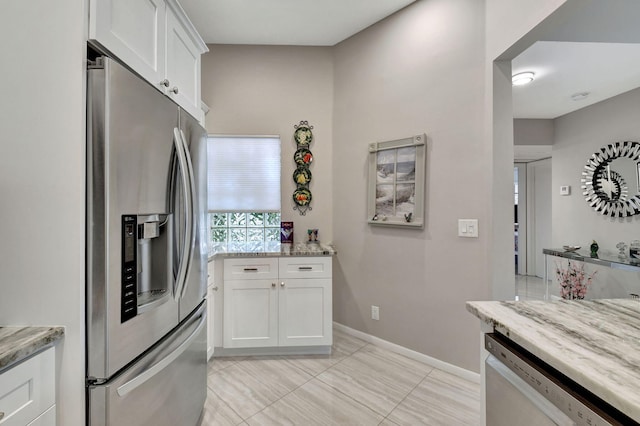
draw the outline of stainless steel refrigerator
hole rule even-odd
[[[87,74],[87,278],[86,335],[87,423],[91,425],[180,425],[191,426],[199,423],[206,396],[206,273],[207,252],[205,216],[206,192],[206,132],[197,121],[159,91],[117,62],[106,56],[89,63]]]

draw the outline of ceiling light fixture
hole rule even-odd
[[[512,83],[514,86],[518,86],[527,84],[533,81],[534,79],[535,74],[532,72],[522,72],[512,76]]]
[[[573,101],[579,101],[585,99],[589,96],[590,93],[588,92],[579,92],[581,93],[576,93],[570,96]]]

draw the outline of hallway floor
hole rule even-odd
[[[543,279],[535,276],[515,275],[516,293],[516,300],[544,300],[546,289]]]
[[[208,389],[203,426],[232,425],[415,425],[478,425],[480,416],[480,386],[422,363],[365,342],[335,329],[332,355],[214,358],[209,362]]]

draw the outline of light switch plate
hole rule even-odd
[[[458,236],[468,238],[478,238],[478,219],[458,219]]]
[[[566,196],[570,195],[571,191],[571,186],[567,185],[562,185],[564,186],[560,186],[560,195],[565,196]]]

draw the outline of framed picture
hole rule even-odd
[[[409,227],[422,229],[424,225],[424,192],[426,153],[426,135],[422,134],[411,137],[397,140],[373,143],[369,145],[368,176],[368,223],[372,225]]]

